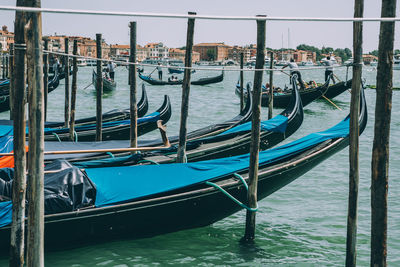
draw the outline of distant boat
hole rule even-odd
[[[313,66],[314,66],[314,65],[313,61],[309,60],[307,61],[303,61],[299,64],[302,66],[308,67]]]
[[[77,65],[78,67],[82,67],[87,66],[87,62],[86,59],[82,58],[78,58],[77,61]]]
[[[103,76],[102,78],[103,82],[103,92],[108,92],[113,91],[116,87],[116,82],[113,80],[109,78],[107,78]],[[97,75],[95,71],[93,69],[92,78],[92,82],[95,88],[97,88]]]
[[[288,64],[290,62],[286,61],[282,60],[283,61],[278,61],[276,64],[276,66],[284,66]]]
[[[97,60],[95,59],[86,59],[86,62],[87,66],[96,66],[97,62]]]
[[[334,62],[333,63],[333,66],[340,66],[340,65],[337,61],[334,56],[330,56],[330,61]],[[328,61],[329,60],[325,57],[326,58],[322,58],[321,61],[322,62]],[[352,58],[351,57],[348,61],[351,60],[351,63],[346,63],[347,61],[344,63],[345,64],[352,64],[353,60],[352,62]]]
[[[393,70],[400,70],[400,55],[395,55],[397,56],[394,56],[393,66]]]

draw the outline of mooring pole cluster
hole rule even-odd
[[[10,116],[13,120],[13,128],[14,139],[13,148],[15,161],[12,198],[12,213],[10,259],[10,266],[24,266],[25,235],[27,239],[26,266],[44,266],[44,124],[47,112],[48,74],[49,53],[42,50],[48,51],[48,39],[44,39],[44,49],[42,45],[42,20],[40,12],[29,12],[15,11],[14,42],[7,57],[2,57],[2,77],[10,77]],[[387,244],[387,208],[389,145],[392,95],[394,31],[395,21],[382,21],[380,27],[379,53],[376,95],[374,137],[372,158],[371,191],[371,266],[386,266]],[[350,113],[349,188],[346,253],[346,266],[356,266],[357,211],[359,180],[359,112],[362,70],[362,53],[363,21],[353,21],[353,54],[354,58]],[[252,242],[255,237],[256,222],[255,209],[257,205],[258,166],[260,141],[261,104],[263,71],[265,60],[266,15],[257,15],[257,51],[254,77],[251,138],[249,172],[248,208],[246,215],[246,229],[242,240]],[[178,152],[176,162],[186,163],[187,122],[189,105],[195,13],[189,12],[186,43],[184,81],[183,79]],[[77,64],[78,44],[76,39],[73,44],[73,72],[71,94],[71,102],[69,98],[69,39],[65,37],[64,71],[65,77],[65,102],[64,111],[65,127],[70,126],[70,139],[74,141],[74,132],[77,86]],[[136,22],[130,22],[130,46],[129,69],[131,130],[130,135],[130,147],[137,148],[137,118],[136,43],[137,39]],[[102,34],[96,34],[97,75],[96,80],[96,141],[102,141],[102,95],[103,89],[102,66]],[[273,79],[274,55],[271,51],[270,60],[268,118],[272,118],[273,96]],[[396,16],[396,0],[382,0],[382,17],[391,18]],[[244,55],[240,53],[240,110],[244,109],[243,78]],[[354,11],[354,18],[362,18],[364,11],[364,0],[355,0]],[[40,0],[17,0],[17,7],[41,7]],[[26,95],[28,95],[29,114],[28,145],[29,143],[28,164],[26,154]],[[30,203],[26,218],[25,208],[26,202]],[[25,221],[27,226],[27,234],[25,234]]]

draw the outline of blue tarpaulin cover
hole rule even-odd
[[[151,122],[159,120],[160,116],[160,112],[155,112],[145,116],[137,119],[138,124],[147,122]],[[122,120],[118,121],[104,122],[102,128],[113,127],[123,125],[130,125],[130,120]],[[61,128],[57,129],[55,128],[45,128],[44,130],[45,134],[54,133],[65,133],[69,132],[69,128]],[[91,125],[77,126],[75,129],[76,131],[93,130],[96,128],[96,124],[89,124]],[[27,131],[28,133],[28,129],[27,127]]]
[[[145,196],[149,196],[218,178],[225,175],[249,168],[249,154],[200,162],[181,164],[149,165],[101,168],[87,169],[86,171],[91,181],[95,184],[97,189],[95,206],[99,207],[112,205],[118,203],[122,203]],[[282,146],[258,153],[260,166],[284,159],[307,149],[327,140],[335,138],[346,137],[349,133],[349,116],[347,118],[335,126],[323,132],[313,133],[302,138]],[[0,227],[7,225],[11,222],[11,202],[0,202]]]
[[[12,222],[12,205],[11,201],[7,201],[5,202],[0,202],[0,227],[6,226]]]
[[[262,131],[285,132],[288,122],[288,118],[282,115],[278,115],[268,120],[264,121],[261,122],[261,129]],[[251,122],[246,122],[246,123],[239,125],[228,130],[218,135],[220,135],[234,133],[242,131],[251,131]]]
[[[231,157],[192,163],[180,164],[174,163],[175,164],[131,166],[86,169],[89,178],[95,183],[97,190],[96,201],[95,205],[99,207],[126,202],[138,198],[172,190],[195,184],[216,178],[248,168],[249,164],[249,154]],[[311,134],[298,140],[276,148],[261,152],[259,155],[259,161],[261,165],[280,160],[314,146],[326,140],[333,138],[346,137],[349,132],[349,118],[346,118],[344,121],[326,131]]]
[[[158,112],[154,112],[148,115],[137,119],[137,124],[148,122],[155,122],[160,119],[160,113]],[[122,125],[130,125],[130,120],[120,120],[122,121],[117,121],[107,122],[103,123],[103,128],[112,127]],[[13,134],[13,126],[11,125],[0,125],[0,136],[11,135]],[[44,130],[45,134],[58,133],[56,134],[63,133],[67,133],[69,132],[69,128],[45,128]],[[89,124],[91,125],[77,126],[75,129],[76,131],[93,130],[96,128],[96,124]],[[28,133],[28,126],[26,129],[26,133]]]
[[[11,135],[0,136],[0,153],[9,153],[13,151],[13,136]]]
[[[0,137],[8,135],[12,135],[13,133],[13,126],[11,125],[0,125]]]

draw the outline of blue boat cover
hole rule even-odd
[[[268,120],[264,121],[261,122],[261,130],[264,131],[280,132],[282,133],[286,131],[287,126],[288,122],[288,118],[282,115],[278,115]],[[251,129],[251,121],[250,121],[232,128],[218,135],[223,135],[233,133],[244,131],[250,131]]]
[[[137,124],[148,122],[155,122],[160,119],[160,113],[158,112],[154,112],[148,115],[137,119]],[[130,125],[131,121],[129,120],[121,120],[119,121],[104,122],[103,124],[103,128],[119,126],[126,125]],[[65,133],[69,132],[69,128],[45,128],[44,130],[45,134],[55,133],[59,134],[60,133]],[[78,126],[74,129],[77,131],[93,130],[96,128],[96,124],[88,124],[90,125]],[[28,132],[28,127],[26,131]]]
[[[0,202],[0,228],[9,224],[12,222],[12,202],[10,201],[6,201],[4,202]]]
[[[13,126],[11,125],[0,125],[0,137],[2,137],[8,135],[12,135],[13,133]]]
[[[155,122],[160,119],[160,113],[158,112],[154,112],[146,116],[139,118],[138,117],[137,123],[139,124],[147,122]],[[122,121],[117,121],[107,122],[103,123],[103,128],[111,127],[115,126],[124,125],[130,125],[130,120],[120,120]],[[0,136],[11,135],[13,134],[13,126],[11,125],[0,125]],[[45,134],[58,133],[56,134],[63,133],[67,133],[69,132],[69,128],[45,128],[44,130]],[[95,129],[96,125],[95,124],[91,124],[89,125],[79,126],[74,129],[77,131],[81,131]],[[26,127],[26,132],[28,135],[28,127]]]
[[[86,169],[86,172],[97,188],[97,192],[95,206],[100,207],[131,201],[131,200],[172,190],[214,179],[249,168],[249,154],[231,157],[192,163],[180,164],[176,163],[172,164],[131,166]],[[305,150],[329,139],[342,137],[346,137],[349,132],[349,118],[347,118],[335,126],[325,131],[311,134],[300,139],[282,146],[259,153],[259,160],[260,166],[278,161]]]
[[[0,136],[0,153],[11,153],[9,152],[13,151],[13,136],[11,135]]]
[[[91,180],[95,185],[97,189],[95,205],[98,207],[108,206],[120,203],[124,203],[136,199],[200,183],[211,180],[249,168],[249,154],[231,157],[193,163],[179,164],[179,163],[159,165],[145,165],[101,168],[87,169],[86,171]],[[347,118],[335,126],[323,132],[313,133],[302,138],[282,146],[268,150],[259,153],[259,162],[260,166],[272,163],[287,158],[317,145],[326,140],[348,136],[349,132],[349,116]],[[0,202],[0,227],[7,225],[11,222],[11,203],[9,202]]]

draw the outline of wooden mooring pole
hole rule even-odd
[[[12,212],[11,237],[9,266],[24,266],[25,240],[25,221],[26,187],[26,151],[25,147],[26,121],[25,115],[26,99],[25,54],[25,47],[26,48],[24,31],[25,23],[25,12],[16,11],[15,16],[14,29],[15,33],[14,40],[14,55],[12,83],[12,102],[9,103],[12,108],[13,128],[14,136],[13,144],[14,158],[14,174],[12,192],[12,201],[13,199]],[[16,6],[25,6],[25,0],[17,0]]]
[[[130,117],[131,121],[130,128],[130,146],[133,148],[137,147],[137,89],[137,83],[136,79],[137,65],[131,64],[129,66],[130,90]],[[137,26],[135,21],[130,22],[130,53],[129,62],[132,63],[136,63],[136,48]]]
[[[349,174],[349,190],[348,207],[347,230],[346,255],[346,267],[356,266],[356,254],[357,232],[358,195],[359,181],[359,115],[360,93],[362,69],[362,49],[363,27],[363,22],[353,22],[353,55],[354,59],[353,72],[353,78],[351,94],[350,117],[350,132],[349,161],[350,165]],[[354,17],[363,17],[364,5],[364,0],[355,0],[354,11]]]
[[[96,47],[97,65],[96,94],[96,141],[102,141],[102,93],[103,89],[102,74],[102,60],[101,62],[102,54],[102,34],[96,34]]]
[[[370,266],[386,266],[387,248],[387,209],[388,205],[387,201],[388,193],[389,145],[391,114],[392,100],[393,58],[395,22],[381,22],[380,26],[380,30],[378,62],[376,89],[375,120],[371,170],[371,253]],[[382,0],[381,17],[396,17],[396,0]]]
[[[44,52],[43,55],[44,73],[43,77],[44,91],[44,119],[46,122],[47,118],[47,112],[48,86],[48,81],[49,63],[49,54],[48,52]],[[48,51],[48,40],[46,37],[44,40],[44,50],[47,51]]]
[[[1,64],[2,74],[2,79],[5,79],[6,78],[5,73],[5,67],[6,63],[5,62],[5,54],[0,51],[1,53],[1,62],[2,60]]]
[[[256,71],[262,69],[263,69],[265,60],[265,48],[266,26],[266,22],[263,18],[259,20],[257,20],[257,48],[255,72],[254,76],[253,99],[253,105],[252,109],[253,113],[252,118],[251,143],[250,150],[250,156],[248,194],[248,207],[253,208],[257,207],[257,195],[258,173],[259,145],[260,147],[260,132],[261,110],[261,89],[262,85],[263,71]],[[245,234],[242,240],[247,242],[251,242],[255,239],[256,216],[255,211],[247,210],[246,217],[246,225]],[[265,18],[266,16],[264,15],[259,15],[256,17]]]
[[[243,72],[244,64],[244,54],[242,51],[240,54],[240,111],[243,111],[244,107],[244,91],[243,93],[244,87],[244,76]],[[249,95],[248,97],[250,97]]]
[[[269,73],[269,85],[270,85],[268,101],[268,119],[271,119],[273,115],[273,100],[274,96],[273,83],[273,77],[274,71],[272,71],[273,67],[274,69],[274,52],[272,51],[270,51],[270,65],[269,67],[271,70]]]
[[[5,69],[5,77],[8,78],[9,78],[9,65],[10,59],[9,54],[10,56],[9,52],[7,55],[6,53],[5,62],[5,67],[4,65]]]
[[[65,127],[68,127],[69,123],[70,109],[70,104],[69,106],[70,100],[69,80],[69,55],[68,57],[69,51],[69,39],[67,36],[64,40],[65,46],[65,53],[66,55],[64,57],[64,67],[65,79],[64,77],[65,83],[65,106],[64,110],[65,122]]]
[[[190,84],[191,76],[191,69],[185,69],[183,82],[182,89],[181,115],[179,137],[179,143],[177,153],[177,163],[184,163],[187,161],[186,157],[187,125],[187,121],[189,105]],[[195,18],[189,18],[188,21],[187,35],[185,57],[185,67],[192,67],[192,56],[193,42],[194,30]],[[196,15],[196,12],[188,12],[189,15]]]
[[[27,44],[27,54],[29,102],[29,137],[28,170],[29,183],[28,192],[28,224],[27,247],[27,267],[37,267],[44,266],[44,157],[43,153],[44,149],[44,131],[43,100],[44,96],[43,89],[43,73],[42,40],[42,26],[41,13],[29,13],[27,16],[26,38]],[[40,0],[25,0],[26,6],[40,8]]]
[[[77,71],[78,73],[77,58],[73,56],[73,70],[72,77],[71,98],[71,108],[69,124],[69,128],[70,140],[74,142],[74,138],[75,128],[74,130],[75,124],[75,120],[76,104],[77,84]],[[75,39],[73,43],[73,53],[76,57],[78,55],[78,51],[77,40]]]
[[[10,45],[10,65],[9,63],[10,81],[9,97],[10,115],[10,120],[13,120],[13,100],[14,88],[13,90],[14,84],[14,78],[15,80],[14,73],[14,45],[12,42]]]

